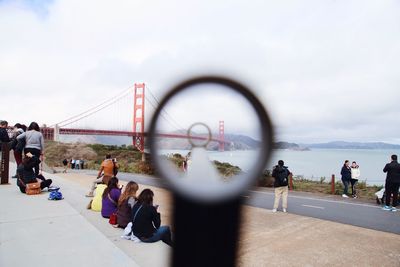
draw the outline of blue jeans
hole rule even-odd
[[[172,241],[170,227],[168,226],[160,226],[156,231],[150,238],[142,239],[140,240],[143,242],[147,243],[151,243],[156,242],[161,240],[168,245],[172,246]]]
[[[346,194],[347,196],[348,192],[349,182],[351,181],[343,179],[342,180],[344,186],[344,190],[343,194]]]

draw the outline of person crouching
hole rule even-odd
[[[27,153],[25,158],[23,159],[21,164],[17,167],[17,171],[18,177],[17,185],[22,193],[25,193],[26,185],[26,184],[40,182],[40,186],[42,190],[43,189],[50,186],[53,180],[49,179],[45,179],[45,177],[41,174],[36,175],[34,168],[36,166],[38,166],[41,161],[40,160],[37,156],[35,156],[31,153]]]

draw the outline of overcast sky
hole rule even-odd
[[[58,0],[52,1],[14,1],[0,0],[0,86],[1,94],[0,119],[6,119],[11,123],[36,121],[50,125],[82,111],[112,96],[137,82],[145,82],[159,99],[173,83],[194,74],[208,73],[229,75],[249,85],[265,105],[277,130],[277,140],[311,143],[335,140],[358,141],[383,141],[400,144],[400,0],[322,1],[207,1],[105,1]],[[238,124],[246,118],[236,115]]]

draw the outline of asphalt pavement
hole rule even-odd
[[[382,231],[393,233],[400,234],[400,211],[395,212],[383,211],[379,205],[374,204],[364,203],[359,200],[351,199],[344,199],[339,196],[322,196],[309,193],[293,192],[289,192],[288,201],[288,212],[299,215],[305,216],[341,223]],[[242,196],[246,205],[266,209],[272,209],[274,199],[274,195],[273,191],[266,189],[249,190],[249,191]],[[167,182],[153,176],[125,173],[120,172],[118,175],[119,179],[127,181],[133,180],[139,183],[164,188],[168,188]],[[90,175],[97,175],[98,171],[90,170],[82,170],[79,172],[84,172]],[[70,170],[74,172],[77,170]]]

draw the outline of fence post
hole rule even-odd
[[[289,190],[293,191],[291,190],[293,190],[293,175],[291,174],[289,174]]]
[[[335,176],[336,175],[332,174],[331,183],[331,193],[334,194],[335,194]]]
[[[0,166],[1,180],[1,184],[8,184],[9,174],[9,147],[8,143],[1,143],[1,161]]]

